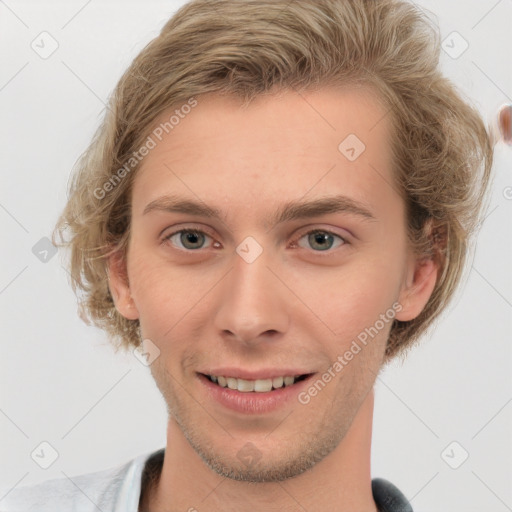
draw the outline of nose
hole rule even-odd
[[[271,269],[265,250],[256,260],[249,263],[235,253],[232,269],[221,282],[217,298],[219,306],[215,314],[214,322],[216,330],[225,340],[244,344],[248,346],[255,346],[266,341],[277,340],[288,328],[290,319],[288,305],[291,299],[290,293],[283,284],[276,276],[276,270]]]

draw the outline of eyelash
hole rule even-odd
[[[349,245],[348,239],[332,231],[325,229],[317,228],[306,232],[302,233],[292,241],[293,247],[296,247],[298,242],[304,237],[311,234],[320,233],[331,235],[340,239],[342,243],[337,247],[327,249],[324,251],[316,251],[312,249],[311,250],[319,255],[326,254],[328,255],[333,253],[335,249],[345,245]],[[162,243],[170,240],[174,235],[184,233],[202,234],[214,239],[213,235],[210,233],[201,229],[185,228],[173,232],[163,238]],[[179,248],[177,249],[186,252],[198,252],[204,248],[194,249]]]

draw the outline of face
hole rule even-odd
[[[408,321],[420,313],[432,290],[436,273],[421,271],[407,245],[404,203],[393,184],[389,117],[370,91],[328,88],[299,95],[292,91],[256,99],[244,110],[236,99],[210,95],[197,98],[199,104],[146,156],[133,183],[131,236],[126,261],[129,286],[111,269],[111,285],[118,309],[125,317],[140,320],[142,336],[160,349],[160,355],[150,367],[167,405],[171,419],[202,459],[219,474],[239,480],[276,481],[298,475],[330,454],[342,441],[373,384],[382,362],[393,318]],[[283,388],[284,377],[299,378]]]

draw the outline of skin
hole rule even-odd
[[[169,410],[167,448],[159,484],[144,495],[144,510],[167,511],[296,511],[377,512],[371,489],[370,457],[375,379],[384,362],[384,354],[391,321],[305,406],[296,399],[274,412],[251,416],[232,411],[208,399],[196,372],[208,367],[229,366],[248,369],[291,366],[323,374],[363,331],[396,303],[400,304],[397,320],[408,321],[420,314],[433,290],[438,270],[432,261],[418,260],[407,243],[404,202],[394,187],[390,147],[390,116],[369,89],[324,88],[299,94],[293,91],[257,98],[244,110],[237,99],[210,94],[198,98],[198,106],[145,157],[133,185],[131,236],[126,260],[118,254],[109,261],[110,286],[118,311],[127,318],[140,320],[142,334],[159,348],[160,356],[149,366]],[[264,221],[281,204],[295,199],[310,200],[338,193],[365,204],[375,216],[373,222],[345,212],[331,213],[272,226]],[[143,216],[145,206],[163,194],[172,194],[205,202],[223,211],[223,220],[172,212],[153,211]],[[366,145],[366,150],[351,163],[337,147],[352,132]],[[254,238],[264,250],[256,260],[248,264],[235,250],[248,235]],[[236,456],[248,441],[254,445],[261,458],[249,467]],[[165,236],[184,228],[207,230],[207,236],[191,242],[185,236],[164,240]],[[335,233],[323,250],[306,233],[317,228]]]

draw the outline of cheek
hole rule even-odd
[[[147,332],[146,336],[149,337],[148,326],[151,330],[151,334],[161,333],[171,328],[175,321],[175,317],[184,315],[180,310],[181,304],[178,298],[183,296],[183,290],[181,290],[180,281],[170,274],[169,267],[165,268],[162,264],[140,254],[134,252],[128,266],[128,274],[132,297],[140,316],[140,321],[143,332]]]
[[[400,268],[395,257],[393,261],[389,256],[383,257],[378,255],[351,262],[338,268],[320,272],[316,269],[309,272],[302,272],[292,277],[295,292],[330,329],[344,338],[351,335],[355,335],[362,329],[372,324],[392,306],[398,296],[400,277]]]
[[[129,266],[129,277],[132,296],[139,314],[142,335],[147,338],[158,341],[161,346],[166,341],[179,339],[183,337],[183,332],[187,329],[189,339],[204,319],[208,317],[205,313],[205,297],[218,279],[218,275],[213,272],[198,272],[197,268],[177,267],[159,258],[151,258],[150,254],[144,255],[140,253],[134,254]],[[169,346],[178,347],[177,343],[166,343],[161,349]]]

